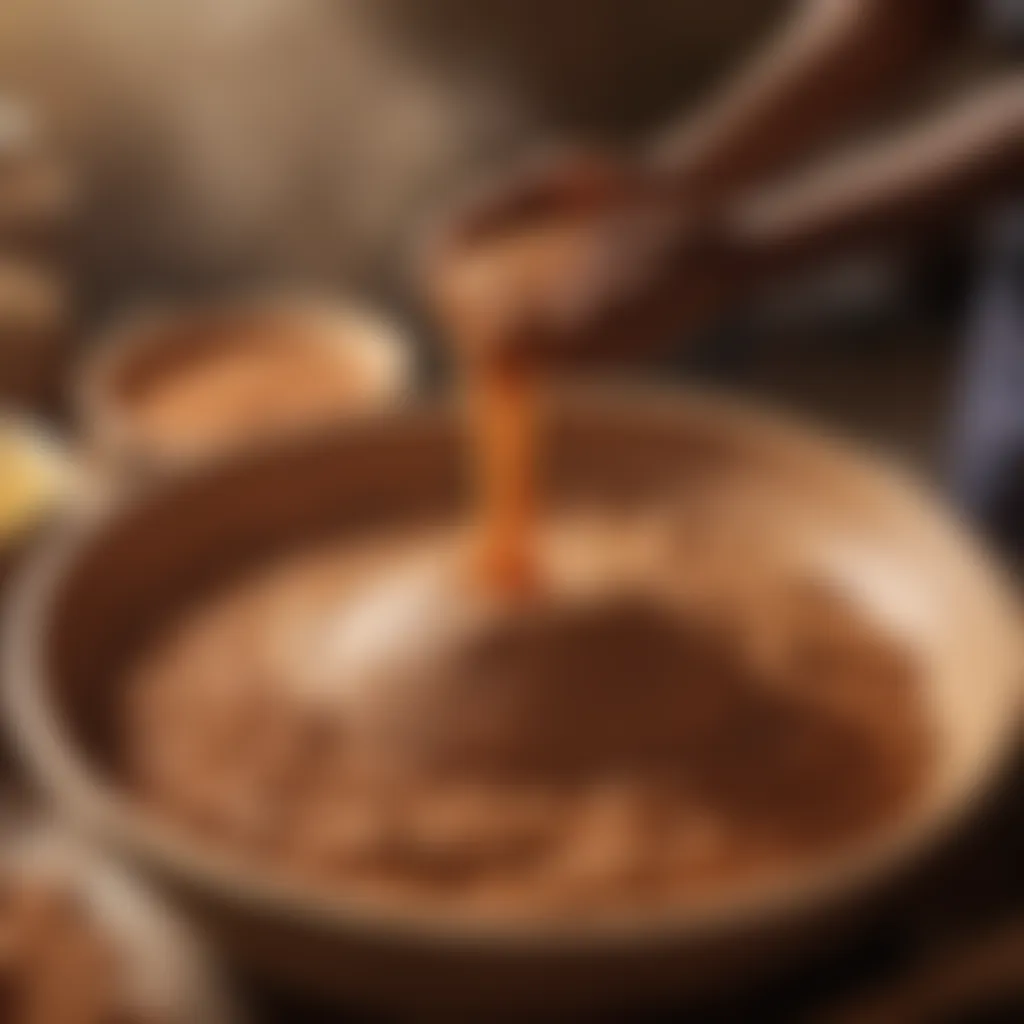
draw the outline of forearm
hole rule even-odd
[[[931,51],[955,34],[955,27],[966,6],[963,0],[806,0],[794,18],[762,56],[721,97],[695,116],[682,131],[670,131],[653,149],[653,162],[659,173],[685,194],[706,201],[724,197],[784,166],[861,111]]]
[[[757,277],[798,268],[844,248],[921,234],[967,215],[1006,192],[1024,189],[1024,74],[1015,74],[961,102],[954,110],[896,140],[871,147],[822,172],[812,174],[736,205],[729,217],[730,230],[749,272]]]

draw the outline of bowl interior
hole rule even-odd
[[[913,806],[874,845],[843,864],[822,865],[820,882],[838,885],[918,846],[967,807],[992,777],[1012,734],[1018,710],[1019,650],[1013,601],[995,571],[965,534],[902,476],[767,416],[708,399],[619,391],[566,393],[555,403],[549,452],[551,494],[603,501],[675,492],[726,494],[734,507],[751,493],[782,515],[760,514],[753,525],[767,543],[796,557],[822,563],[859,590],[868,609],[913,644],[925,665],[924,698],[940,739],[934,779]],[[177,608],[226,577],[321,534],[358,539],[383,523],[430,514],[455,515],[464,503],[462,441],[451,413],[426,408],[389,413],[206,466],[164,482],[68,533],[29,574],[18,604],[11,692],[28,756],[38,774],[80,809],[94,804],[138,841],[151,830],[107,771],[111,697],[126,659]],[[816,885],[811,872],[785,882],[773,898],[788,900]],[[236,873],[234,882],[255,897],[264,880]],[[164,859],[181,854],[191,844],[177,836],[178,846],[160,848]],[[739,902],[747,912],[768,894],[746,893]],[[210,865],[190,849],[189,871],[202,872]],[[316,901],[289,890],[289,899],[311,911]]]

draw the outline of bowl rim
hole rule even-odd
[[[864,897],[912,866],[970,815],[978,799],[992,790],[1010,761],[1021,727],[1024,644],[1010,623],[1018,620],[1016,590],[1006,572],[960,523],[928,497],[928,491],[884,458],[864,457],[846,440],[801,427],[794,417],[709,392],[671,385],[617,381],[612,389],[595,383],[569,389],[570,399],[596,410],[606,403],[670,419],[678,417],[680,402],[688,405],[688,416],[710,417],[734,430],[765,432],[845,464],[865,480],[911,498],[960,549],[998,605],[1017,667],[1006,681],[1006,706],[985,746],[960,786],[931,789],[879,835],[802,870],[685,906],[557,918],[511,919],[464,913],[447,914],[434,903],[400,908],[384,900],[332,894],[315,885],[280,877],[189,837],[184,831],[150,813],[93,767],[61,725],[59,707],[50,698],[45,658],[45,627],[61,585],[99,532],[149,501],[158,501],[183,480],[192,480],[247,461],[252,467],[310,441],[310,435],[276,439],[259,449],[225,454],[106,498],[67,522],[23,566],[8,597],[2,640],[3,697],[21,755],[44,790],[75,820],[105,842],[153,872],[212,901],[239,906],[263,919],[277,919],[326,932],[450,946],[475,951],[501,949],[537,952],[581,953],[611,947],[699,942],[831,911]],[[329,429],[331,439],[396,428],[410,432],[450,414],[450,404],[434,399],[399,408],[386,408]]]

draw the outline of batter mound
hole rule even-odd
[[[440,604],[459,538],[440,529],[309,551],[248,578],[196,608],[137,663],[128,682],[123,717],[123,771],[140,798],[190,832],[254,864],[317,883],[337,895],[443,903],[447,911],[539,917],[693,903],[744,881],[776,876],[871,836],[912,800],[928,774],[930,743],[913,655],[861,613],[837,585],[707,540],[715,525],[705,523],[700,550],[681,542],[671,518],[612,511],[551,517],[542,536],[552,587],[547,597],[507,604]],[[300,671],[302,664],[343,664],[323,657],[321,624],[349,605],[364,615],[376,599],[386,628],[388,603],[402,595],[428,609],[429,643],[396,636],[394,660],[372,663],[385,677],[317,679]]]

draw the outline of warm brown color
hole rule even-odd
[[[160,1024],[160,1017],[138,1014],[130,1006],[117,953],[86,903],[58,879],[33,878],[6,871],[0,877],[0,1019],[7,1024],[155,1024]]]
[[[524,597],[544,585],[533,544],[538,501],[536,490],[536,437],[538,428],[537,383],[530,372],[483,369],[475,372],[468,384],[471,423],[475,437],[478,502],[475,519],[476,534],[470,554],[467,585]]]
[[[441,246],[427,286],[457,358],[468,411],[468,430],[475,455],[477,490],[474,547],[470,553],[469,584],[492,592],[522,595],[543,587],[543,570],[534,551],[538,502],[536,479],[540,387],[547,379],[543,362],[529,344],[552,314],[553,283],[578,270],[585,236],[579,223],[563,221],[518,224],[491,236],[453,239]]]
[[[231,442],[315,420],[358,397],[361,386],[357,371],[335,366],[333,353],[319,353],[268,324],[269,336],[261,336],[259,325],[244,325],[219,332],[207,355],[197,359],[191,351],[188,336],[176,340],[187,353],[178,365],[163,366],[156,379],[147,379],[140,374],[125,387],[123,398],[143,439],[159,445],[189,449]]]
[[[436,296],[460,355],[477,457],[475,520],[468,572],[451,538],[428,537],[406,563],[384,551],[359,584],[344,581],[345,568],[367,554],[315,552],[310,562],[201,608],[142,662],[128,685],[128,711],[120,720],[121,772],[143,800],[183,826],[239,855],[370,899],[438,902],[465,912],[537,918],[701,901],[738,880],[773,878],[875,832],[905,806],[925,779],[930,743],[913,660],[833,587],[751,551],[713,508],[684,530],[664,500],[624,492],[546,521],[539,495],[538,386],[547,383],[548,365],[517,346],[552,287],[580,256],[580,226],[572,220],[519,228],[448,252],[440,262]],[[206,370],[202,381],[210,412],[231,390],[232,376]],[[322,560],[337,561],[338,589],[324,588]],[[438,545],[458,553],[417,575],[416,564],[437,557]],[[171,350],[155,375],[158,385],[174,379]],[[208,407],[189,391],[173,415]],[[258,336],[238,338],[250,364]]]
[[[384,692],[347,705],[342,690],[310,696],[297,689],[284,648],[316,634],[316,622],[365,597],[367,581],[401,572],[405,559],[437,549],[439,537],[380,542],[375,551],[317,549],[196,609],[133,671],[121,733],[128,780],[139,797],[201,839],[274,870],[304,875],[331,889],[385,899],[434,901],[446,911],[532,917],[704,902],[726,885],[778,876],[876,831],[907,805],[924,780],[932,742],[919,698],[919,669],[905,648],[868,620],[839,586],[765,562],[710,518],[642,507],[628,512],[570,514],[549,533],[548,594],[445,628],[444,611],[428,607],[430,635],[390,637],[392,648],[412,642],[416,658],[381,662],[367,684]]]
[[[144,809],[109,769],[110,735],[126,658],[139,640],[161,634],[181,607],[199,607],[223,584],[332,529],[337,541],[361,549],[385,521],[403,529],[434,511],[450,524],[463,515],[462,451],[453,415],[436,410],[405,410],[175,476],[111,508],[95,523],[67,529],[32,565],[17,595],[5,652],[12,718],[34,774],[76,820],[172,888],[223,947],[257,968],[354,1000],[409,1010],[459,1011],[480,1016],[553,1014],[742,984],[767,967],[834,938],[851,914],[868,912],[891,881],[937,843],[989,791],[1017,730],[1020,654],[1017,608],[998,573],[959,528],[898,474],[763,414],[698,395],[629,394],[617,391],[554,395],[548,465],[558,498],[603,510],[632,496],[706,495],[728,480],[741,487],[728,509],[759,511],[745,526],[756,549],[778,552],[849,583],[863,607],[914,649],[920,665],[920,695],[935,730],[934,762],[926,784],[878,833],[769,881],[723,886],[709,900],[575,920],[571,914],[537,923],[499,916],[438,915],[429,904],[360,899],[247,861]]]
[[[133,320],[99,345],[83,376],[82,401],[86,432],[99,454],[116,462],[160,464],[203,456],[323,423],[397,397],[408,384],[409,358],[388,327],[351,308],[293,301],[240,301]]]

